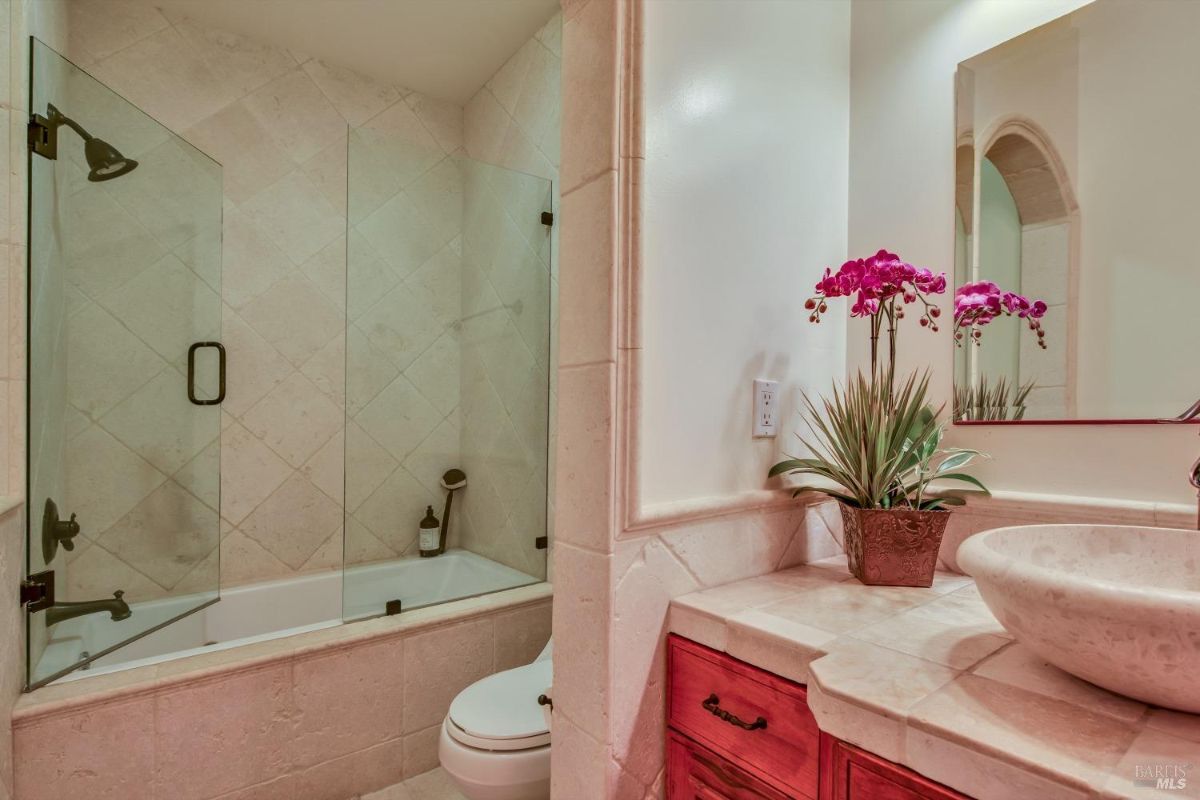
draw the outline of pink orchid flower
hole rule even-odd
[[[903,305],[921,302],[924,308],[919,324],[936,331],[940,309],[927,299],[928,295],[945,293],[947,285],[945,273],[934,273],[928,269],[915,267],[889,251],[881,250],[869,258],[846,261],[836,273],[827,267],[815,288],[815,295],[805,302],[805,308],[810,311],[810,321],[819,322],[828,308],[826,299],[838,297],[854,297],[849,313],[857,317],[874,317],[885,310],[897,318],[904,317]]]
[[[956,343],[960,345],[968,338],[978,345],[982,336],[980,328],[1001,316],[1015,316],[1026,321],[1030,329],[1036,334],[1039,347],[1045,349],[1045,332],[1040,322],[1047,310],[1047,304],[1040,300],[1032,300],[1022,295],[1002,290],[994,283],[987,280],[963,285],[956,292],[954,302],[954,323]]]

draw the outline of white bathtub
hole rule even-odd
[[[237,646],[335,625],[343,621],[383,615],[388,601],[400,600],[403,611],[536,583],[542,580],[464,550],[453,550],[432,559],[411,558],[223,589],[219,601],[94,661],[89,667],[61,679],[69,680]],[[104,613],[75,618],[56,625],[38,665],[37,676],[48,676],[77,662],[83,653],[98,653],[130,636],[132,621],[138,630],[148,629],[206,601],[205,595],[191,595],[132,604],[132,617],[116,623]]]

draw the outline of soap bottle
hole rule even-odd
[[[419,532],[419,556],[424,557],[430,557],[438,555],[440,550],[440,522],[434,514],[432,506],[427,506],[426,516],[420,521]]]

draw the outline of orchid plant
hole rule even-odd
[[[975,450],[942,447],[946,423],[938,420],[941,412],[927,402],[928,376],[910,376],[896,387],[895,370],[897,323],[906,316],[907,307],[920,303],[919,326],[937,332],[942,309],[929,297],[946,292],[946,274],[912,266],[890,251],[880,250],[874,256],[845,262],[836,273],[827,268],[805,305],[811,322],[820,323],[832,298],[852,298],[850,315],[870,320],[871,370],[869,377],[860,372],[843,387],[834,387],[832,400],[824,400],[820,409],[808,396],[804,397],[810,439],[800,438],[813,457],[787,460],[773,466],[769,475],[792,474],[814,475],[837,484],[837,489],[818,486],[797,488],[796,493],[809,488],[829,495],[852,507],[932,511],[964,502],[960,497],[928,494],[932,480],[957,480],[987,492],[982,483],[959,470],[983,455]],[[880,339],[886,324],[888,357],[885,376],[880,369]]]
[[[982,336],[981,327],[1001,316],[1015,316],[1026,321],[1030,329],[1036,334],[1039,348],[1046,349],[1045,332],[1040,322],[1047,310],[1047,304],[1040,300],[1032,300],[1016,293],[1003,290],[992,281],[980,281],[963,285],[955,292],[953,317],[956,345],[961,346],[968,338],[978,346]]]

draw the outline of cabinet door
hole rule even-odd
[[[723,759],[692,741],[671,731],[668,735],[667,800],[789,800],[786,796],[771,788],[742,769]]]
[[[807,702],[806,688],[721,653],[674,635],[669,639],[668,724],[687,737],[755,775],[766,776],[766,781],[790,796],[810,798],[818,794],[819,730]]]
[[[828,754],[823,768],[828,770],[827,780],[822,780],[823,790],[821,800],[972,800],[967,796],[941,785],[906,768],[829,736],[828,742],[823,741],[823,754]]]

